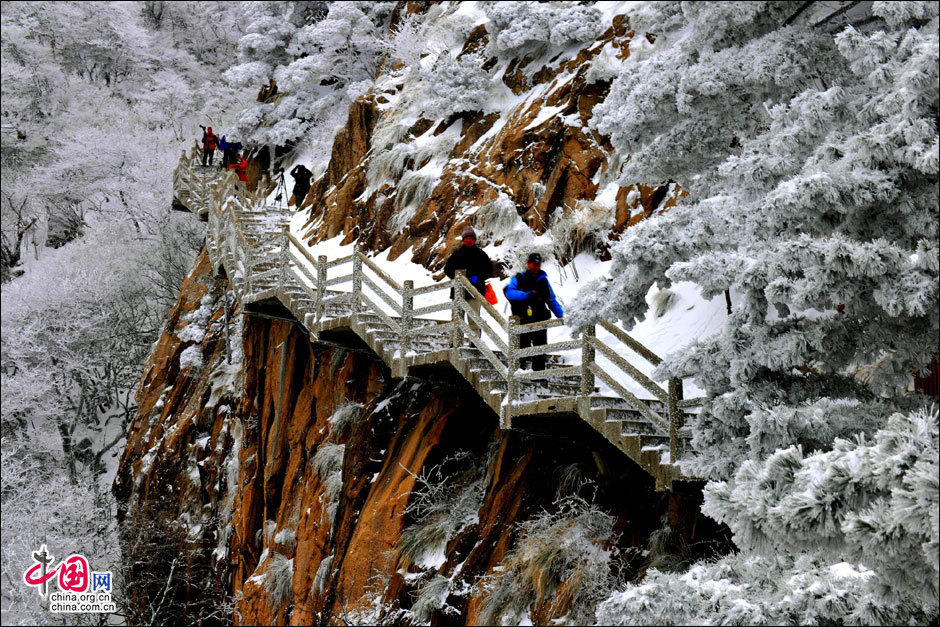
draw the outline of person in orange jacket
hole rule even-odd
[[[246,172],[248,164],[246,160],[236,151],[232,158],[233,162],[228,165],[229,169],[233,169],[238,177],[240,181],[247,183],[247,179]]]

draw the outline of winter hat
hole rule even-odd
[[[467,226],[463,231],[461,236],[462,240],[469,237],[475,239],[476,241],[477,237],[475,230],[471,226]]]
[[[542,257],[539,253],[535,252],[529,255],[527,261],[541,264],[542,262]]]

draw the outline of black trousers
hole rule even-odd
[[[542,330],[525,333],[520,335],[520,348],[526,348],[535,346],[539,346],[547,344],[547,330]],[[531,369],[535,371],[545,370],[546,366],[546,355],[541,355],[530,357],[520,359],[520,368],[523,362],[531,361],[532,366]]]
[[[202,165],[205,166],[207,165],[207,159],[210,167],[213,163],[213,159],[215,150],[213,149],[203,148],[202,161]]]
[[[296,185],[295,186],[292,193],[295,198],[295,206],[299,208],[303,201],[306,197],[309,191],[310,187],[304,187]]]

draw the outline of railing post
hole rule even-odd
[[[231,351],[230,332],[229,327],[230,325],[228,309],[228,300],[227,296],[228,292],[223,285],[223,302],[224,324],[224,335],[226,359],[226,364],[230,365],[232,363],[231,358]]]
[[[361,304],[360,295],[362,291],[362,282],[363,264],[358,243],[354,247],[353,259],[352,288],[353,297],[352,308],[353,315],[355,316],[358,323],[358,318],[357,314],[361,311]]]
[[[200,187],[200,211],[197,211],[197,215],[201,212],[202,208],[208,209],[209,196],[208,191],[208,176],[204,175],[204,173],[200,173],[199,177]]]
[[[508,320],[506,329],[507,333],[507,395],[504,414],[501,421],[501,428],[508,429],[512,427],[512,418],[514,414],[514,402],[517,396],[517,382],[515,377],[518,366],[518,359],[516,355],[519,350],[520,344],[520,336],[518,330],[520,323],[520,318],[517,316],[510,316]]]
[[[407,280],[403,283],[402,306],[402,330],[400,346],[401,346],[401,356],[403,361],[411,349],[411,335],[413,327],[413,302],[414,298],[413,294],[414,284],[413,280]]]
[[[231,253],[233,267],[237,268],[240,261],[244,270],[244,274],[242,279],[244,287],[244,297],[247,301],[253,293],[252,273],[250,271],[250,263],[245,250],[240,245],[239,241],[237,224],[233,221],[229,221],[229,249]]]
[[[316,305],[316,320],[318,327],[318,331],[324,316],[324,305],[323,305],[325,285],[327,278],[327,268],[328,258],[324,255],[319,255],[317,261]]]
[[[207,226],[206,244],[207,252],[213,265],[213,270],[215,270],[217,255],[214,251],[216,250],[217,234],[217,220],[214,212],[210,210],[208,218]]]
[[[282,243],[279,256],[280,271],[277,285],[279,291],[282,291],[286,283],[289,264],[289,226],[285,225],[282,229]]]
[[[678,432],[684,425],[684,415],[678,408],[681,381],[673,377],[668,380],[667,392],[668,396],[669,430],[670,450],[670,461],[676,464],[679,454],[679,439]]]
[[[451,348],[455,350],[459,348],[462,344],[462,329],[459,322],[463,319],[464,303],[464,289],[460,280],[465,274],[465,270],[460,269],[456,271],[455,277],[453,282],[452,319],[453,325],[451,333]]]
[[[590,420],[590,397],[594,390],[595,382],[594,374],[590,366],[595,360],[595,349],[591,341],[596,335],[596,326],[592,324],[585,328],[582,335],[581,385],[579,403],[579,412],[584,420]]]

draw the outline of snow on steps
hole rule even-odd
[[[451,347],[451,324],[446,324],[413,338],[408,352],[402,355],[401,334],[388,323],[402,326],[402,318],[393,314],[384,318],[376,313],[364,310],[351,293],[325,289],[318,295],[310,284],[315,278],[294,259],[289,259],[287,272],[283,267],[282,239],[272,237],[286,222],[286,215],[272,217],[256,211],[223,212],[236,217],[239,243],[232,246],[232,228],[225,235],[220,225],[222,211],[216,206],[205,209],[191,202],[188,208],[194,213],[212,213],[206,247],[214,268],[227,274],[245,314],[265,315],[264,308],[275,306],[290,313],[271,317],[297,320],[315,341],[323,331],[352,330],[391,368],[393,376],[406,376],[413,367],[449,364],[463,376],[501,419],[502,427],[511,428],[523,418],[552,415],[578,416],[651,475],[658,490],[669,489],[674,480],[690,480],[670,458],[670,436],[623,398],[591,394],[589,407],[583,407],[580,376],[569,374],[557,377],[517,381],[518,400],[513,404],[512,416],[506,410],[507,382],[482,351],[474,346]],[[688,451],[689,433],[684,429],[679,431],[680,455]],[[662,415],[665,405],[659,399],[640,399]],[[547,376],[553,368],[565,367],[555,356],[549,355]],[[509,361],[500,350],[493,350],[492,354],[504,367]],[[441,324],[435,320],[413,319],[414,326]],[[181,197],[174,184],[176,199]]]

